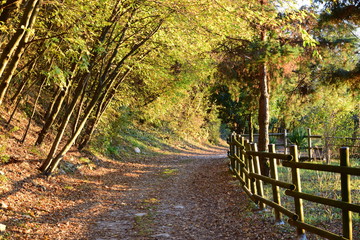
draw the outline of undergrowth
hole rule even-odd
[[[178,153],[190,146],[199,146],[203,143],[218,144],[219,140],[213,141],[209,141],[209,134],[215,138],[220,139],[220,131],[228,131],[223,126],[220,130],[220,125],[208,124],[206,129],[199,129],[192,134],[186,134],[185,136],[174,129],[166,121],[158,122],[155,124],[147,122],[142,119],[141,113],[137,113],[128,108],[121,108],[118,113],[113,113],[111,118],[104,117],[99,127],[91,144],[91,148],[98,152],[104,153],[111,158],[120,160],[124,158],[128,158],[137,155],[145,156],[172,153]],[[198,137],[204,131],[203,138]],[[112,117],[116,114],[116,118]]]

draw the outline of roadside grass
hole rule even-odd
[[[302,192],[326,198],[337,200],[341,200],[341,190],[340,173],[325,172],[312,170],[301,169],[300,171]],[[341,209],[336,208],[325,205],[312,202],[311,201],[303,200],[305,222],[340,235],[342,235],[342,213]],[[351,193],[352,203],[356,204],[360,204],[360,177],[356,176],[351,176]],[[294,201],[292,197],[285,195],[285,190],[280,188],[281,200],[282,205],[288,209],[294,212]],[[292,180],[291,175],[291,168],[280,166],[278,168],[279,180],[291,183]],[[358,213],[353,213],[353,233],[354,239],[360,239],[360,217]],[[272,199],[272,193],[271,184],[264,184],[264,193],[267,199]],[[360,167],[360,159],[351,159],[351,167]],[[339,165],[339,160],[334,160],[330,163],[333,165]],[[310,239],[321,239],[313,235]],[[288,219],[285,216],[284,219]]]
[[[138,205],[139,208],[146,211],[146,213],[138,215],[135,216],[134,220],[135,222],[134,227],[138,235],[142,237],[147,237],[154,233],[153,230],[154,224],[155,226],[154,220],[157,213],[157,205],[158,205],[160,201],[156,198],[151,198],[147,199],[143,199]]]
[[[161,177],[165,178],[169,178],[170,177],[178,174],[178,169],[167,169],[169,168],[165,169],[161,172]]]
[[[4,145],[0,144],[0,163],[1,163],[5,164],[9,162],[10,158],[11,157],[7,154],[6,153],[6,149],[7,151],[6,145]],[[0,138],[1,140],[1,136]]]
[[[178,146],[176,137],[168,134],[163,133],[150,129],[146,129],[136,128],[133,126],[126,129],[124,129],[116,134],[105,134],[97,135],[93,142],[91,147],[96,151],[103,152],[108,156],[114,159],[118,159],[129,158],[135,156],[143,156],[162,155],[168,152],[178,153],[182,151],[173,146]],[[135,152],[135,148],[139,148],[139,152]]]

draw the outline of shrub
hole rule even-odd
[[[300,128],[295,128],[292,132],[288,134],[288,138],[292,144],[296,144],[299,148],[305,147],[306,143],[306,140],[307,134],[305,129],[298,127]]]

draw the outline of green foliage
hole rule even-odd
[[[8,155],[1,155],[0,158],[0,163],[8,163],[10,160],[10,156]]]
[[[83,157],[79,158],[79,161],[89,167],[90,170],[92,170],[97,166],[88,158]]]
[[[31,38],[17,70],[16,83],[9,92],[14,93],[24,81],[31,80],[25,87],[29,96],[23,111],[30,117],[39,81],[45,77],[47,81],[41,97],[42,108],[48,108],[55,90],[59,88],[68,90],[65,103],[55,122],[59,123],[62,116],[72,100],[85,104],[75,106],[75,111],[80,113],[79,120],[85,119],[84,111],[96,97],[113,97],[95,132],[94,147],[115,158],[134,153],[134,147],[140,148],[143,155],[153,150],[166,148],[171,140],[194,141],[217,143],[221,133],[227,132],[231,129],[246,129],[249,115],[257,120],[259,67],[266,61],[271,91],[271,113],[277,121],[273,123],[282,128],[291,128],[311,127],[315,133],[337,136],[356,135],[353,124],[349,124],[354,116],[359,116],[358,98],[349,85],[329,85],[339,83],[341,73],[351,73],[359,59],[354,55],[355,40],[351,38],[349,24],[345,23],[334,26],[317,26],[317,16],[306,9],[297,10],[287,7],[280,11],[271,1],[264,6],[255,0],[241,2],[233,0],[205,1],[149,1],[127,0],[123,1],[105,0],[96,2],[88,0],[71,1],[66,0],[48,2],[41,7]],[[0,25],[2,35],[1,46],[11,37],[18,22],[19,11],[8,24]],[[104,105],[97,101],[88,123],[97,118],[95,111]],[[76,89],[83,86],[83,93],[77,100]],[[71,117],[70,125],[75,126],[75,117]],[[267,36],[266,40],[259,34],[264,30]],[[280,4],[287,5],[288,1],[276,1]],[[15,127],[8,133],[13,133],[19,129]],[[9,161],[6,155],[2,161]],[[41,108],[39,116],[44,116]]]
[[[162,171],[161,174],[162,177],[167,178],[171,177],[178,174],[178,169],[166,169]]]
[[[209,142],[213,144],[219,144],[219,141],[221,137],[220,129],[221,127],[221,120],[218,116],[218,112],[214,106],[213,107],[209,113],[208,111],[208,115],[205,120],[207,121],[205,123],[202,127],[207,134],[207,137],[206,137]]]
[[[13,133],[18,131],[19,130],[21,129],[17,126],[14,126],[13,128],[9,130],[9,133]]]
[[[8,181],[9,179],[4,175],[0,175],[0,182],[4,183]]]
[[[277,137],[273,136],[270,136],[269,139],[269,144],[276,144],[277,142]]]
[[[306,146],[306,138],[307,134],[305,129],[300,127],[293,129],[288,135],[288,139],[294,144],[301,148]]]
[[[9,162],[10,158],[10,156],[6,154],[6,145],[0,145],[0,163],[1,163],[5,164]]]
[[[220,135],[221,139],[226,140],[231,133],[231,131],[226,124],[221,124],[220,127]]]

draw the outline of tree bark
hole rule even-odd
[[[127,69],[126,71],[121,78],[110,92],[109,94],[104,95],[104,96],[100,101],[96,114],[95,119],[94,119],[88,124],[86,129],[84,132],[83,137],[78,147],[79,151],[85,148],[91,140],[94,132],[102,116],[108,107],[114,96],[115,96],[116,92],[120,85],[124,80],[130,73],[132,69]]]
[[[56,99],[54,100],[54,104],[51,109],[48,109],[51,111],[46,119],[45,123],[43,126],[42,130],[41,130],[35,143],[35,145],[41,145],[47,134],[49,130],[55,121],[57,116],[60,111],[63,104],[65,98],[68,92],[67,88],[59,90],[60,92]]]
[[[54,155],[57,150],[61,140],[65,132],[65,130],[69,122],[75,108],[79,97],[85,89],[86,83],[89,77],[89,74],[85,75],[82,79],[75,90],[73,98],[70,105],[69,105],[59,128],[58,131],[57,135],[53,143],[49,153],[47,157],[43,162],[39,169],[43,172],[46,172],[50,166],[52,162]]]
[[[36,139],[35,145],[41,145],[46,136],[48,132],[48,131],[54,123],[63,105],[65,99],[68,94],[73,81],[77,65],[78,64],[74,63],[71,68],[72,73],[70,78],[67,82],[67,84],[64,88],[60,88],[59,91],[60,91],[58,95],[56,95],[56,99],[54,100],[54,104],[51,105],[47,113],[46,114],[46,118],[45,123],[41,131],[38,136],[37,141]]]
[[[29,37],[30,33],[28,30],[31,29],[36,19],[37,14],[42,0],[30,0],[25,10],[24,15],[21,21],[18,29],[14,35],[5,48],[0,58],[0,78],[4,77],[0,85],[0,105],[1,105],[8,88],[13,75],[16,68],[25,48],[25,45]],[[10,60],[10,63],[5,76],[3,74]],[[15,52],[14,56],[11,55]]]
[[[270,117],[269,102],[270,97],[268,83],[268,79],[266,59],[266,51],[265,46],[262,50],[263,58],[260,64],[259,69],[259,86],[260,90],[259,107],[258,118],[259,130],[259,134],[258,147],[259,151],[267,151],[269,143],[269,121]],[[269,168],[267,164],[267,159],[263,158],[260,161],[261,174],[269,176]],[[266,31],[264,27],[265,26],[261,26],[261,41],[264,46],[267,39],[266,36]],[[261,0],[260,2],[262,6],[267,5],[267,0]]]
[[[31,77],[31,72],[34,68],[36,61],[33,61],[29,67],[28,71],[27,72],[24,77],[24,79],[17,88],[17,89],[14,95],[11,97],[10,102],[13,103],[17,102],[17,100],[19,97],[23,92],[28,82],[30,81]]]
[[[29,0],[26,7],[23,15],[18,27],[17,30],[4,49],[4,50],[0,57],[0,79],[13,53],[16,49],[19,43],[23,37],[29,25],[32,18],[33,11],[38,8],[38,4],[40,0]]]
[[[46,174],[44,175],[49,175],[55,170],[65,154],[67,153],[75,142],[77,138],[81,132],[87,121],[99,98],[101,94],[102,87],[99,87],[96,92],[93,99],[92,100],[85,111],[85,115],[76,131],[74,135],[73,134],[69,140],[68,140],[66,144],[58,154],[54,157],[50,159],[48,166],[42,170]]]
[[[33,110],[28,122],[27,127],[24,133],[23,137],[20,142],[23,143],[24,143],[26,138],[31,125],[31,121],[33,120],[36,110],[37,104],[39,99],[44,85],[46,81],[45,77],[42,81],[42,82],[39,89],[38,94],[35,101],[33,108]]]
[[[7,123],[10,124],[15,113],[18,107],[19,106],[22,99],[22,96],[19,96],[16,101],[16,103],[12,113]],[[33,81],[33,82],[28,88],[25,92],[27,92],[35,85],[36,81]]]
[[[0,15],[0,22],[2,22],[6,25],[8,20],[20,6],[22,2],[22,0],[7,0],[5,4],[3,5],[3,9]]]

